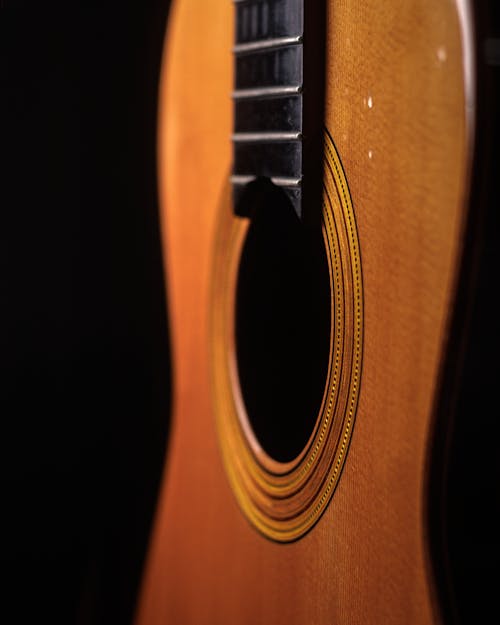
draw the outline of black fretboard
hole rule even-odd
[[[236,214],[242,214],[240,199],[249,183],[259,178],[266,178],[285,191],[298,215],[302,214],[304,171],[304,142],[315,134],[308,126],[304,112],[304,96],[317,96],[313,84],[318,79],[304,80],[307,65],[304,47],[309,42],[310,49],[317,48],[321,41],[321,33],[314,42],[306,27],[309,14],[304,10],[304,0],[234,0],[236,12],[236,39],[234,47],[235,79],[234,92],[233,171],[231,181],[233,186]],[[316,117],[322,113],[322,101],[308,107],[311,113],[316,108]],[[321,73],[321,60],[313,66],[313,73]],[[309,0],[308,5],[323,3]]]

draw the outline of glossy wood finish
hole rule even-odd
[[[173,7],[165,52],[160,111],[159,144],[163,239],[168,286],[174,379],[174,418],[168,456],[137,619],[137,625],[223,623],[352,623],[417,624],[439,622],[426,537],[427,456],[432,433],[436,382],[444,351],[466,208],[469,155],[461,31],[455,3],[420,0],[411,2],[331,2],[328,15],[326,124],[336,144],[349,184],[358,226],[364,282],[364,362],[358,413],[351,447],[337,491],[319,523],[300,541],[283,545],[264,538],[251,527],[239,509],[222,466],[211,400],[208,319],[218,214],[229,189],[232,69],[232,7],[230,1],[179,0]]]

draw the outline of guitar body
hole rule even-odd
[[[434,410],[456,287],[468,201],[472,132],[468,111],[471,85],[466,70],[470,44],[464,3],[436,0],[327,2],[325,112],[324,126],[343,172],[332,182],[334,190],[346,183],[345,223],[353,219],[339,251],[351,262],[352,302],[344,304],[354,320],[350,361],[360,363],[346,393],[354,409],[340,466],[324,509],[304,531],[286,525],[284,537],[248,508],[231,471],[231,458],[217,411],[225,410],[217,370],[226,344],[214,315],[234,298],[236,271],[247,219],[233,216],[230,193],[233,69],[234,7],[230,1],[178,0],[172,4],[160,91],[159,150],[161,216],[167,280],[173,368],[173,421],[164,477],[137,616],[137,625],[184,624],[289,624],[374,623],[414,625],[441,621],[428,540],[429,457],[436,417]],[[335,336],[330,349],[330,362],[335,351]],[[228,265],[227,280],[219,274]]]

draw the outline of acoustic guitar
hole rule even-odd
[[[465,0],[360,1],[238,0],[176,0],[172,5],[164,55],[160,93],[158,146],[162,234],[167,281],[173,369],[173,420],[164,475],[138,609],[136,625],[185,624],[417,624],[442,622],[444,613],[429,527],[436,432],[443,428],[439,407],[468,216],[475,119],[474,34],[470,3]]]

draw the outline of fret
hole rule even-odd
[[[248,142],[275,142],[286,141],[301,140],[303,135],[299,132],[248,132],[246,133],[233,133],[232,138],[233,142],[239,143]]]
[[[236,89],[232,94],[233,99],[261,98],[274,97],[276,96],[298,94],[302,92],[302,85],[285,85],[277,87],[249,88],[245,89]]]
[[[233,52],[236,54],[244,54],[249,52],[258,51],[298,44],[302,43],[302,36],[297,36],[295,37],[283,37],[272,39],[262,40],[236,44],[233,48]]]
[[[297,178],[271,177],[270,179],[276,186],[285,187],[300,187],[302,182],[302,178]],[[234,175],[230,177],[231,184],[239,186],[244,186],[256,180],[256,176],[240,176]]]

